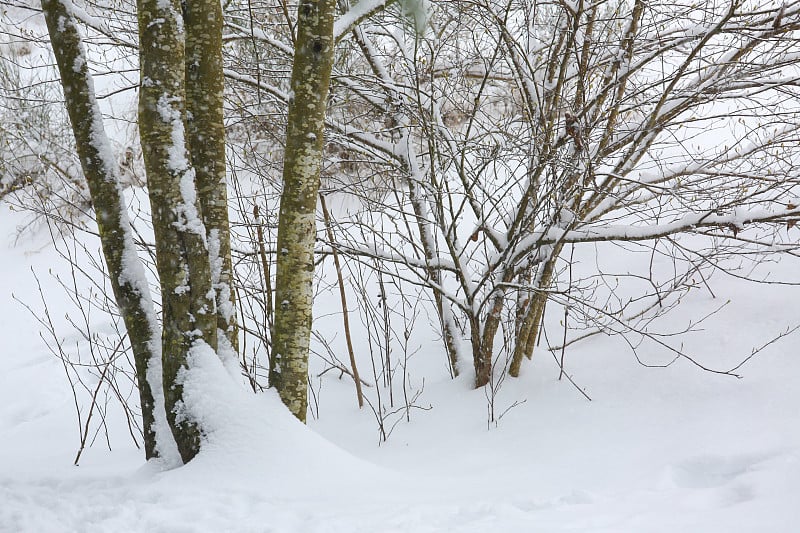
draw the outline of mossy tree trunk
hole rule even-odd
[[[276,387],[283,401],[294,415],[302,421],[306,420],[308,359],[312,317],[314,256],[313,252],[316,234],[316,205],[319,188],[327,98],[334,51],[333,29],[335,0],[301,0],[298,10],[296,44],[291,83],[292,97],[290,101],[277,244],[275,332],[273,339],[273,362],[270,372],[270,383]]]
[[[195,172],[190,163],[185,140],[185,77],[184,30],[180,3],[176,0],[137,0],[140,47],[140,71],[139,126],[146,171],[156,244],[156,257],[162,297],[162,320],[163,378],[167,418],[183,461],[187,462],[198,453],[200,445],[200,430],[195,421],[181,413],[183,388],[178,373],[187,366],[191,348],[204,342],[215,350],[217,346],[217,316],[205,230],[196,196]]]
[[[192,165],[195,170],[199,202],[207,234],[217,307],[218,341],[228,340],[228,347],[219,346],[222,353],[225,348],[238,352],[238,330],[235,311],[235,295],[232,283],[233,277],[230,243],[230,229],[228,213],[225,155],[225,133],[223,117],[223,95],[224,85],[222,47],[222,33],[223,19],[221,2],[212,0],[186,0],[183,4],[184,21],[186,33],[185,45],[186,109],[187,143]]]
[[[161,384],[148,382],[148,368],[161,366],[160,330],[141,263],[136,251],[119,180],[119,173],[104,127],[80,35],[68,6],[60,0],[43,0],[42,7],[60,74],[62,86],[82,169],[87,181],[96,218],[103,253],[116,303],[126,328],[133,355],[142,412],[145,456],[149,459],[157,456],[157,441],[155,427],[155,397],[160,397]]]

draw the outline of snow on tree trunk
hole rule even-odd
[[[197,204],[194,171],[188,159],[184,130],[185,109],[184,62],[184,26],[178,1],[154,0],[138,0],[141,81],[139,105],[139,126],[148,184],[156,244],[156,257],[162,295],[163,334],[163,380],[167,417],[184,463],[190,460],[199,452],[201,432],[197,424],[183,408],[180,371],[187,366],[187,355],[193,347],[204,344],[217,348],[217,316],[205,228]]]
[[[190,0],[184,3],[184,20],[186,31],[186,121],[188,146],[192,165],[195,170],[198,196],[204,223],[206,227],[217,307],[218,341],[222,343],[227,339],[227,346],[218,346],[220,355],[226,352],[238,352],[238,330],[235,312],[235,294],[232,286],[233,274],[231,255],[225,167],[225,132],[223,118],[223,93],[224,85],[222,51],[222,9],[220,1]]]
[[[136,251],[119,180],[118,168],[104,128],[81,38],[70,10],[71,3],[58,0],[44,0],[42,6],[61,78],[61,82],[83,172],[87,180],[96,217],[101,245],[116,303],[124,322],[133,353],[142,413],[145,455],[148,460],[159,455],[169,460],[175,455],[174,443],[167,427],[164,412],[164,400],[161,388],[161,359],[160,332],[143,267]]]
[[[321,166],[326,106],[334,50],[333,29],[335,2],[331,0],[303,0],[298,9],[297,36],[291,84],[293,98],[290,99],[277,246],[276,298],[275,331],[273,341],[273,360],[270,372],[270,380],[291,412],[302,421],[306,420],[308,356],[312,318],[314,256],[313,252],[316,234],[316,208]]]

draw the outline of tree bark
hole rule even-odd
[[[225,131],[223,119],[223,99],[224,83],[222,49],[222,9],[220,1],[208,0],[186,0],[184,4],[185,44],[186,108],[187,144],[196,177],[198,197],[207,234],[217,308],[218,342],[227,339],[229,347],[219,346],[223,352],[226,347],[238,353],[238,334],[230,243],[230,227],[228,214],[225,151]]]
[[[334,51],[333,28],[335,5],[334,0],[302,0],[298,9],[296,46],[292,74],[287,136],[277,242],[276,297],[275,331],[273,339],[273,362],[270,372],[270,381],[277,389],[284,403],[297,418],[306,422],[308,357],[312,318],[314,256],[313,252],[316,234],[316,205],[319,188],[327,98]]]
[[[483,387],[491,381],[494,349],[494,340],[502,319],[502,311],[505,298],[505,289],[497,288],[495,294],[490,296],[491,307],[484,321],[483,327],[472,327],[472,340],[475,375],[475,388]],[[511,270],[507,270],[502,277],[502,284],[508,283],[511,278]],[[473,320],[478,321],[477,317]]]
[[[67,4],[59,0],[43,0],[42,6],[61,78],[61,82],[83,172],[87,180],[95,213],[102,249],[116,303],[125,325],[133,354],[142,413],[145,456],[149,459],[157,456],[157,437],[155,429],[155,396],[160,397],[160,383],[152,384],[148,379],[148,367],[161,367],[160,332],[143,269],[135,248],[124,200],[119,182],[119,173],[106,135],[80,35]],[[152,385],[157,387],[155,394]]]
[[[197,424],[183,409],[182,397],[183,387],[178,375],[188,364],[190,349],[203,342],[216,350],[217,344],[217,318],[205,229],[198,207],[194,171],[188,159],[185,138],[184,31],[179,2],[175,0],[138,0],[141,81],[139,105],[139,126],[148,184],[156,244],[157,268],[161,283],[163,326],[162,340],[163,354],[163,380],[167,418],[184,462],[191,460],[199,451],[201,433]]]
[[[541,326],[544,310],[548,297],[546,290],[550,287],[554,276],[556,263],[564,245],[560,243],[555,245],[554,249],[541,266],[542,270],[541,274],[536,276],[534,284],[534,293],[516,339],[516,344],[509,369],[509,374],[513,377],[518,377],[521,369],[523,358],[531,359]]]

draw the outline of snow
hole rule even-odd
[[[800,360],[796,356],[796,335],[770,346],[741,368],[742,379],[703,373],[682,359],[666,369],[642,368],[620,340],[597,336],[566,351],[567,372],[592,399],[591,403],[558,377],[558,368],[548,351],[540,348],[519,379],[507,379],[496,392],[470,389],[470,368],[457,381],[447,378],[441,341],[430,331],[410,369],[414,384],[427,377],[416,405],[431,410],[412,410],[411,421],[396,424],[387,442],[379,443],[374,412],[354,406],[352,383],[330,373],[315,379],[321,396],[318,413],[306,428],[289,415],[271,390],[255,396],[239,379],[230,355],[221,361],[198,349],[183,377],[189,414],[202,419],[208,438],[199,456],[188,465],[175,469],[177,450],[160,450],[169,460],[145,464],[142,451],[133,446],[118,412],[109,411],[110,451],[101,438],[85,450],[79,467],[71,466],[78,443],[72,394],[60,363],[41,342],[38,323],[10,297],[34,304],[37,300],[32,268],[38,273],[55,321],[74,311],[49,273],[69,275],[46,234],[31,230],[15,245],[16,230],[28,220],[0,203],[0,299],[4,303],[0,327],[0,532],[98,531],[121,532],[488,532],[750,532],[791,533],[800,521],[800,427],[798,413]],[[732,302],[704,324],[705,330],[684,338],[686,349],[714,368],[731,368],[768,339],[798,323],[796,287],[756,286],[716,276],[711,282],[718,300],[693,289],[671,321],[705,314],[730,298]],[[315,313],[318,325],[333,337],[341,326],[338,303],[321,294]],[[574,238],[643,237],[656,228],[606,227],[571,233]],[[736,223],[789,212],[776,204],[773,210],[699,215],[705,222]],[[381,6],[384,0],[363,0],[337,22],[337,36],[348,30],[364,14]],[[148,282],[133,249],[126,250],[126,278],[146,293]],[[673,355],[648,346],[639,354],[649,365],[668,362]],[[776,276],[797,281],[798,264],[787,261],[770,267]],[[405,150],[363,132],[355,134],[380,151]],[[469,228],[480,227],[505,248],[505,234],[481,219]],[[628,255],[618,252],[609,271],[626,271]],[[186,210],[194,205],[191,177],[185,173]],[[262,81],[261,88],[285,101],[293,97]],[[369,357],[365,339],[355,338],[357,357]],[[386,249],[379,256],[423,267]],[[151,384],[160,382],[161,370],[156,360],[150,367]],[[263,30],[245,28],[238,33],[269,39]],[[458,267],[437,257],[429,263],[450,270]],[[174,152],[176,169],[185,169],[184,152]],[[175,119],[175,146],[182,146],[182,130]],[[500,420],[486,421],[490,402]],[[229,71],[225,74],[255,84],[256,80]],[[68,344],[81,342],[62,328]],[[164,413],[159,411],[161,431],[167,431]],[[641,176],[639,182],[657,181],[660,176]],[[208,246],[215,250],[219,243],[213,234]],[[563,236],[563,229],[552,229],[554,239]],[[418,321],[414,339],[426,324]],[[109,145],[107,162],[116,160]],[[697,223],[686,217],[674,223]],[[460,364],[470,367],[469,353]],[[271,46],[291,51],[276,41]]]
[[[161,389],[160,330],[144,269],[135,249],[134,240],[127,211],[122,211],[120,215],[120,225],[124,233],[124,248],[122,256],[122,270],[119,281],[122,284],[129,284],[141,297],[142,304],[145,310],[152,335],[150,346],[154,356],[148,363],[147,377],[151,386],[155,408],[154,419],[154,431],[158,439],[158,450],[165,463],[174,464],[179,458],[175,444],[171,437],[164,410],[164,397]],[[106,131],[102,112],[97,100],[93,77],[89,74],[85,80],[88,93],[87,96],[91,104],[91,141],[102,159],[104,175],[113,182],[124,206],[124,197],[121,186],[116,156]],[[89,68],[83,43],[79,43],[79,53],[72,68],[77,73]],[[63,0],[64,8],[70,16],[83,12],[67,0]],[[74,25],[73,20],[62,18],[59,22],[59,26]]]
[[[205,228],[197,210],[197,202],[195,182],[195,172],[188,162],[186,151],[184,124],[180,110],[174,106],[174,100],[165,94],[160,97],[156,107],[163,122],[171,124],[171,142],[168,148],[168,165],[172,173],[180,176],[179,185],[182,200],[177,207],[179,219],[178,225],[183,229],[199,236],[205,240],[206,236]]]
[[[335,22],[333,32],[334,40],[337,41],[343,37],[345,33],[351,30],[361,21],[382,8],[386,5],[387,0],[361,0],[351,6],[349,10],[338,17]]]
[[[800,215],[800,208],[788,209],[784,203],[776,209],[762,208],[745,209],[738,208],[730,214],[720,215],[712,211],[689,214],[683,216],[674,221],[661,224],[635,226],[606,224],[596,228],[590,226],[573,231],[566,231],[562,228],[558,227],[541,232],[533,232],[519,243],[517,250],[526,250],[536,243],[552,243],[562,240],[566,242],[586,242],[602,240],[648,240],[661,236],[677,233],[679,229],[690,230],[694,228],[734,226],[738,228],[743,228],[750,224]]]
[[[14,245],[16,228],[25,224],[25,215],[0,206],[0,273],[3,307],[0,385],[0,531],[257,532],[559,532],[794,532],[800,517],[800,428],[796,407],[800,399],[796,378],[800,369],[793,337],[772,345],[741,368],[742,379],[704,373],[681,361],[659,370],[640,367],[617,339],[597,337],[567,353],[567,371],[593,400],[587,401],[567,383],[557,381],[558,366],[543,349],[517,380],[506,379],[493,401],[500,422],[487,422],[488,391],[471,391],[468,377],[451,380],[444,375],[427,383],[419,404],[433,409],[413,412],[410,422],[396,426],[388,441],[379,446],[373,413],[354,406],[351,383],[331,377],[325,382],[319,416],[306,428],[289,415],[272,391],[255,395],[214,355],[197,349],[183,377],[187,411],[200,418],[208,434],[200,455],[186,466],[170,469],[163,463],[144,464],[143,453],[126,440],[122,420],[110,414],[111,452],[99,441],[85,451],[79,467],[71,466],[77,444],[72,396],[59,361],[42,346],[36,321],[11,299],[11,291],[26,303],[36,300],[31,268],[38,272],[54,318],[71,310],[47,270],[63,274],[65,268],[42,231]],[[714,278],[716,294],[733,302],[704,325],[707,330],[686,338],[685,346],[711,366],[725,367],[796,321],[797,290]],[[717,301],[699,291],[684,302],[686,317],[717,306]],[[443,359],[439,343],[431,341],[417,357]],[[668,355],[649,348],[640,354],[649,363],[664,361]],[[779,264],[769,268],[790,277],[797,265]]]
[[[224,319],[230,323],[235,316],[235,309],[231,299],[231,288],[227,282],[220,282],[223,270],[223,261],[220,255],[220,249],[221,245],[218,229],[212,229],[209,233],[207,240],[210,261],[213,289],[207,297],[212,300],[216,298],[215,290],[219,291],[219,300],[217,304],[218,311]],[[224,332],[220,331],[219,336],[224,338]]]

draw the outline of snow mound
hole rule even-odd
[[[204,438],[199,455],[186,466],[169,474],[182,479],[202,481],[212,473],[219,473],[218,483],[240,485],[245,480],[262,486],[260,491],[285,493],[285,483],[264,483],[265,480],[289,480],[290,485],[307,486],[316,489],[329,490],[331,482],[337,488],[350,478],[353,472],[378,474],[379,469],[350,455],[315,433],[299,421],[286,409],[274,389],[255,394],[247,389],[231,375],[212,349],[202,343],[190,352],[188,369],[181,374],[184,390],[185,412],[203,428]]]

